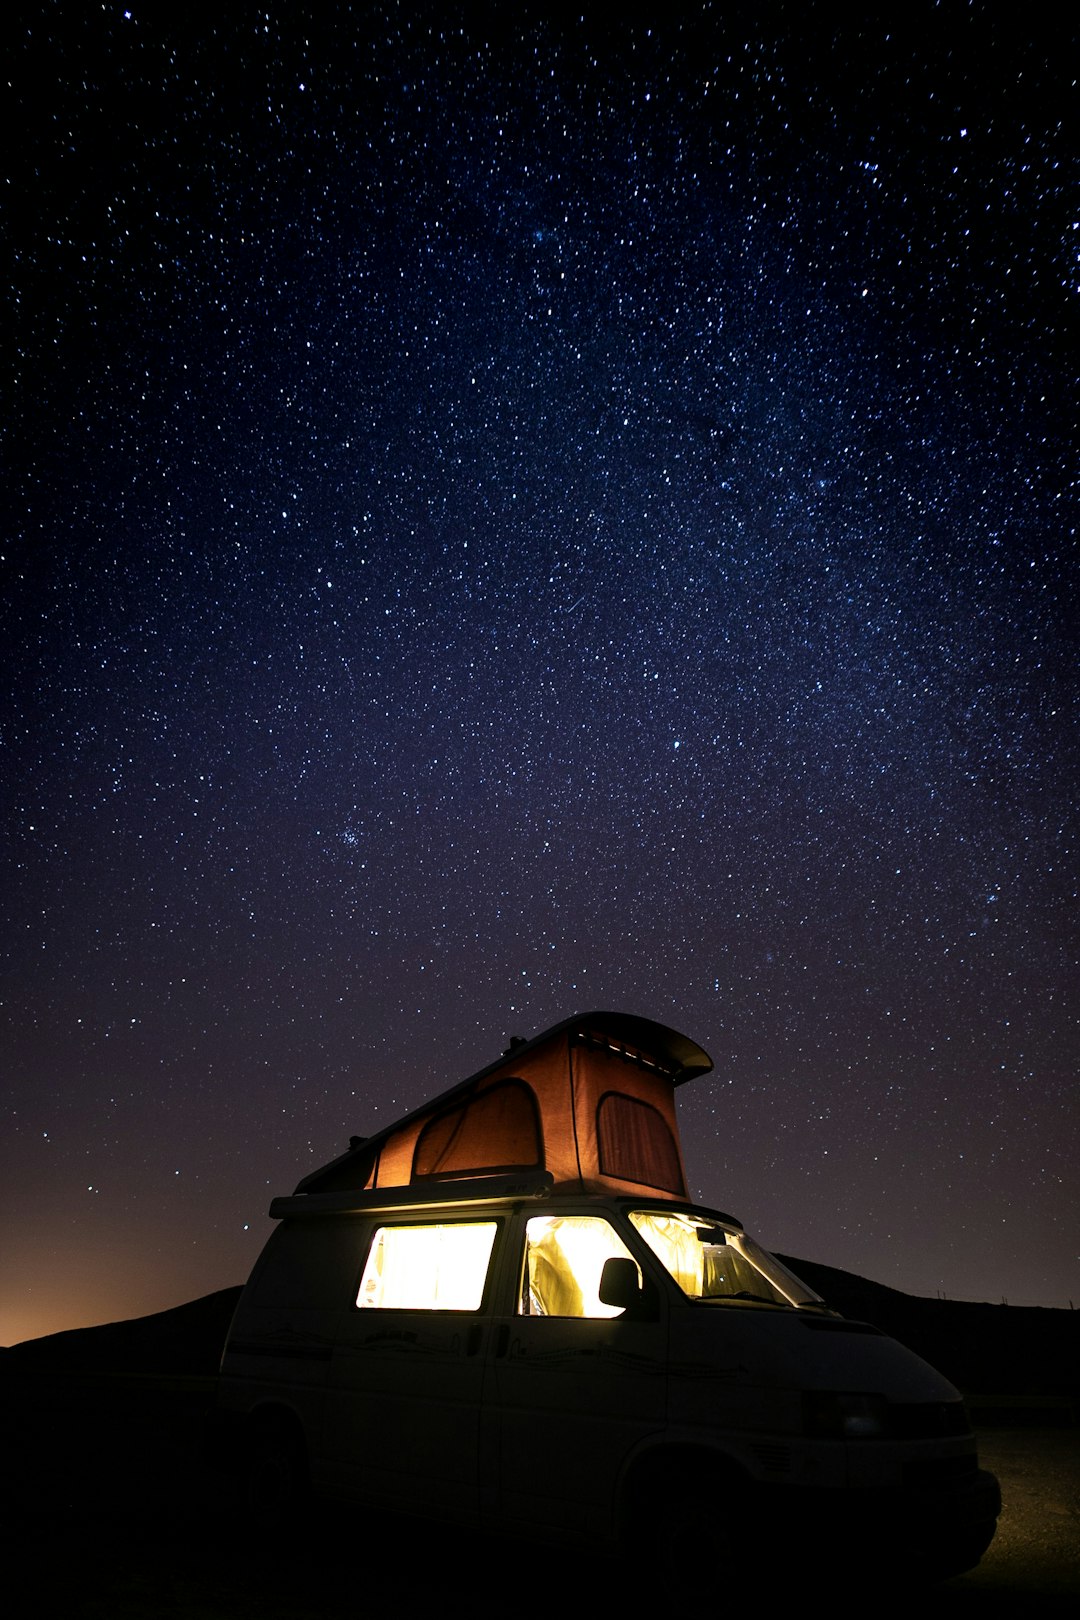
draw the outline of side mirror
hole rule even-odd
[[[627,1309],[640,1303],[642,1293],[637,1264],[631,1259],[622,1257],[610,1257],[604,1262],[599,1287],[599,1301],[608,1306]]]

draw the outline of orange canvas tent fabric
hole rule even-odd
[[[520,1171],[546,1171],[560,1189],[595,1188],[684,1199],[688,1196],[675,1110],[674,1086],[711,1069],[711,1060],[694,1042],[661,1024],[627,1015],[599,1012],[570,1019],[528,1042],[516,1043],[496,1062],[372,1138],[357,1142],[348,1153],[302,1180],[296,1193],[381,1189]]]

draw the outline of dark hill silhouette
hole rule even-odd
[[[401,1569],[408,1569],[419,1602],[445,1605],[445,1570],[469,1566],[488,1570],[496,1589],[514,1591],[522,1576],[519,1546],[426,1526],[420,1561],[415,1524],[375,1517],[375,1557],[360,1567],[355,1512],[328,1505],[299,1534],[271,1535],[246,1516],[236,1476],[213,1466],[207,1439],[219,1358],[240,1289],[234,1287],[145,1318],[57,1334],[0,1350],[0,1427],[5,1445],[0,1497],[9,1582],[35,1595],[40,1613],[159,1615],[169,1613],[354,1616],[359,1569],[366,1597],[400,1603]],[[969,1394],[998,1396],[996,1410],[976,1398],[975,1415],[1011,1418],[1020,1405],[1009,1390],[1068,1390],[1075,1409],[1080,1351],[1077,1313],[961,1304],[913,1298],[838,1270],[795,1260],[791,1266],[846,1314],[873,1321],[930,1356]],[[1009,1532],[998,1538],[974,1579],[990,1585],[970,1595],[1006,1612],[1073,1613],[1072,1608],[1042,1607],[1075,1595],[1074,1519],[1076,1464],[1074,1433],[1061,1428],[991,1427],[978,1435],[981,1461],[1001,1477]],[[574,1577],[595,1607],[618,1601],[620,1560],[597,1559],[592,1548]],[[888,1605],[892,1568],[859,1588],[859,1604]],[[839,1570],[825,1566],[820,1576],[834,1596]],[[1054,1415],[1067,1421],[1071,1405],[1064,1399]],[[759,1601],[763,1575],[755,1569],[753,1595]]]
[[[967,1395],[1006,1402],[1013,1399],[1075,1401],[1080,1397],[1080,1312],[974,1303],[915,1297],[834,1268],[783,1256],[779,1258],[845,1316],[870,1322],[911,1348],[940,1370]],[[240,1290],[237,1286],[148,1317],[50,1335],[0,1350],[0,1369],[10,1374],[87,1374],[123,1377],[156,1375],[214,1377]]]
[[[838,1269],[803,1260],[778,1257],[844,1316],[868,1321],[916,1352],[947,1376],[967,1396],[1076,1401],[1080,1396],[1080,1313],[1070,1310],[999,1305],[912,1296]]]
[[[217,1375],[224,1342],[242,1288],[232,1287],[150,1316],[87,1328],[70,1330],[24,1342],[0,1351],[0,1370],[22,1373],[80,1372],[119,1375]]]

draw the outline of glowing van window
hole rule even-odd
[[[495,1221],[380,1227],[373,1236],[356,1302],[360,1308],[435,1311],[478,1311],[481,1305],[497,1225]]]
[[[608,1258],[634,1259],[624,1243],[608,1222],[596,1216],[537,1216],[527,1222],[523,1277],[519,1300],[519,1314],[554,1317],[614,1318],[623,1314],[623,1307],[605,1305],[598,1297],[603,1265]]]

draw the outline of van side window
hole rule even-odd
[[[528,1221],[518,1313],[524,1315],[590,1318],[611,1318],[621,1315],[623,1309],[602,1304],[598,1295],[603,1264],[609,1257],[633,1258],[613,1227],[604,1218],[587,1216],[538,1216]]]
[[[441,1311],[479,1311],[498,1223],[490,1221],[380,1227],[374,1231],[356,1302],[360,1308]]]

